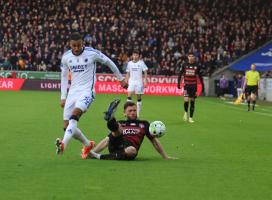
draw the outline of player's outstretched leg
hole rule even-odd
[[[120,102],[120,99],[115,99],[115,100],[111,102],[109,106],[107,111],[103,113],[105,114],[104,117],[105,120],[108,121],[114,117],[114,113],[115,113]]]

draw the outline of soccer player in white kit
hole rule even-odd
[[[126,78],[126,82],[128,82],[128,92],[127,101],[132,101],[132,95],[136,93],[137,99],[137,115],[139,118],[142,105],[142,100],[141,98],[144,93],[144,88],[148,87],[147,86],[147,71],[148,69],[146,65],[143,60],[140,60],[140,55],[138,50],[134,50],[132,56],[132,61],[129,61],[127,66],[126,73],[127,71]]]
[[[57,138],[56,141],[56,154],[62,154],[66,148],[68,143],[72,137],[80,141],[84,146],[82,150],[82,158],[85,159],[90,151],[94,146],[94,141],[89,141],[77,126],[78,121],[82,114],[87,111],[87,110],[92,103],[95,97],[95,89],[94,89],[96,78],[96,62],[102,63],[111,69],[124,88],[127,86],[125,80],[115,64],[106,56],[101,52],[90,47],[84,47],[82,36],[78,33],[72,33],[70,39],[70,44],[71,50],[67,51],[62,57],[61,64],[61,100],[60,104],[64,111],[63,115],[64,121],[64,129],[65,131],[63,139]],[[71,85],[68,93],[67,91],[68,83],[68,71],[70,70],[72,77]]]

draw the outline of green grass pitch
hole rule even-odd
[[[175,200],[181,199],[188,200],[251,200],[266,200],[272,198],[272,108],[268,105],[258,106],[256,112],[247,112],[244,105],[235,106],[214,98],[198,98],[196,103],[195,124],[189,124],[182,121],[183,107],[182,97],[167,97],[143,96],[143,108],[141,117],[150,121],[160,120],[166,123],[167,133],[160,139],[169,155],[176,157],[180,160],[163,160],[146,138],[135,161],[114,161],[82,160],[80,156],[81,146],[78,141],[72,140],[63,156],[56,156],[54,142],[56,137],[63,137],[62,122],[62,110],[59,106],[59,92],[8,92],[0,91],[0,199],[7,200],[17,199],[52,200],[124,200],[143,200],[160,199]],[[111,100],[118,97],[124,102],[126,97],[122,95],[97,95],[96,99],[89,110],[79,122],[79,126],[86,135],[97,142],[108,134],[102,114]],[[123,118],[121,105],[116,115],[119,119]]]

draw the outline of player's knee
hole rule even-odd
[[[135,147],[131,146],[130,146],[126,148],[125,151],[126,156],[130,158],[134,158],[137,154],[137,151]]]

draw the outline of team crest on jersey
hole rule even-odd
[[[140,128],[144,128],[145,127],[143,123],[140,123],[139,126]]]
[[[86,57],[85,62],[88,62],[88,59]]]

